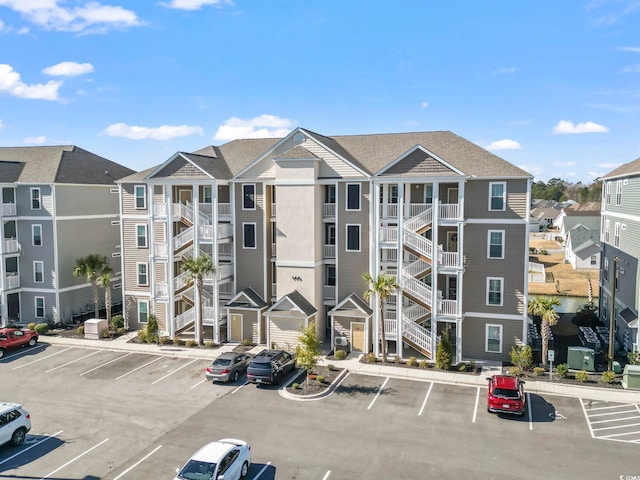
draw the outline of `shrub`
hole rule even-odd
[[[508,368],[508,374],[512,376],[518,376],[521,374],[521,370],[519,367],[515,366],[512,366]]]
[[[534,247],[529,247],[529,253],[531,254],[535,254],[537,253],[537,249]]]
[[[394,363],[397,364],[402,364],[403,362],[402,363],[402,358],[398,356],[397,355],[394,359]]]
[[[147,335],[146,330],[139,330],[137,333],[137,337],[139,342],[141,343],[145,343],[149,340],[147,340]]]
[[[117,330],[117,329],[125,327],[124,326],[124,317],[121,315],[116,315],[112,317],[111,322],[112,327]]]
[[[615,382],[616,380],[616,374],[612,371],[606,371],[602,373],[601,379],[602,383],[611,384]]]
[[[512,346],[510,352],[511,363],[515,366],[519,368],[521,372],[527,370],[532,364],[532,350],[531,346],[527,345],[521,346]]]
[[[250,340],[248,339],[244,339],[241,341],[241,345],[244,346],[250,346],[251,344]]]
[[[465,372],[467,369],[467,365],[464,363],[460,363],[458,366],[458,371],[463,372]]]
[[[366,357],[367,364],[368,363],[375,363],[377,359],[376,358],[375,354],[373,352],[369,352]]]
[[[448,340],[447,335],[443,332],[438,343],[436,350],[436,367],[443,370],[447,370],[451,367],[453,354],[451,345]]]
[[[293,383],[292,385],[292,389],[296,390],[297,389],[298,389],[300,385],[298,384],[300,383]]]
[[[108,329],[104,329],[101,334],[102,338],[110,338],[110,331]]]
[[[633,365],[640,365],[640,352],[628,352],[628,362]]]
[[[556,374],[562,378],[567,378],[569,369],[567,364],[558,364],[556,368]]]
[[[317,381],[320,383],[324,383],[325,381],[325,376],[323,375],[318,375],[317,377]]]
[[[583,370],[576,372],[575,377],[576,381],[583,383],[587,382],[589,379],[589,375],[587,371]]]
[[[533,371],[533,375],[537,377],[537,376],[541,376],[544,374],[545,370],[543,367],[534,367]]]
[[[428,364],[426,360],[420,360],[418,363],[419,368],[426,369],[428,366]]]
[[[418,362],[416,358],[416,357],[413,357],[413,356],[408,359],[407,364],[409,366],[414,367],[418,365]]]
[[[334,357],[339,360],[344,360],[347,356],[347,352],[344,350],[338,350],[334,353]]]
[[[205,341],[204,346],[205,348],[210,349],[214,348],[216,347],[216,343],[212,341],[208,340],[210,341]]]
[[[548,251],[545,249],[541,249],[539,253],[542,255],[548,255]]]
[[[469,360],[469,367],[475,372],[477,368],[476,362],[475,360],[471,360],[470,362]]]
[[[78,326],[76,331],[77,335],[83,336],[84,334],[84,327],[85,326],[82,325]]]
[[[593,303],[586,303],[580,307],[576,313],[575,319],[575,323],[580,326],[589,326],[594,327],[600,323],[598,316],[598,307]]]
[[[40,335],[46,334],[49,330],[49,326],[48,323],[40,323],[35,325],[34,330]]]
[[[34,329],[35,331],[36,323],[34,322],[32,322],[27,325],[27,327],[28,329],[33,331]]]
[[[124,327],[120,327],[116,329],[116,333],[119,335],[122,335],[126,333],[126,331]]]
[[[194,340],[192,339],[185,341],[185,346],[189,348],[192,348],[196,346],[197,344],[198,343]]]
[[[335,370],[335,366],[332,364],[328,364],[327,367],[328,370],[331,371]]]
[[[155,315],[151,314],[148,316],[146,330],[146,341],[149,343],[158,343],[159,339],[158,334],[158,323]]]
[[[177,346],[181,346],[184,345],[184,341],[178,337],[175,337],[173,340],[173,344]]]

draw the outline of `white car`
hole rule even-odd
[[[19,446],[23,444],[26,438],[26,434],[30,431],[31,427],[30,416],[28,412],[21,408],[20,404],[5,402],[0,402],[0,446],[9,443],[13,446]]]
[[[177,475],[173,480],[238,480],[247,476],[251,462],[251,446],[246,442],[241,440],[228,438],[206,444],[196,452],[181,469],[176,469]]]

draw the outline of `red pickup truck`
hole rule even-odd
[[[25,330],[14,328],[0,328],[0,358],[4,357],[7,350],[11,348],[22,347],[27,345],[32,347],[37,344],[39,336],[35,331],[29,330]]]

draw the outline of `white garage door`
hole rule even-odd
[[[304,321],[301,319],[283,318],[271,317],[269,321],[269,340],[273,346],[274,343],[276,348],[293,352],[298,344],[298,338],[300,335],[300,331]]]

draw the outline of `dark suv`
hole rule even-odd
[[[281,382],[282,378],[295,368],[295,358],[287,352],[282,350],[264,350],[252,359],[247,369],[247,378],[249,382],[259,384],[277,384]]]

